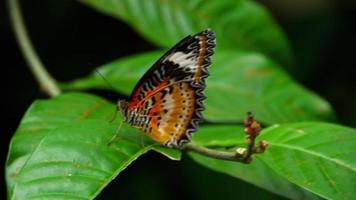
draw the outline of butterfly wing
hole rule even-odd
[[[163,144],[170,146],[178,146],[185,142],[189,141],[191,133],[197,130],[197,125],[202,119],[201,113],[204,109],[203,102],[205,98],[203,91],[205,88],[205,79],[208,75],[208,67],[210,64],[210,58],[214,51],[215,43],[215,37],[213,31],[207,30],[194,35],[186,37],[159,59],[141,79],[136,86],[131,95],[128,108],[129,112],[135,113],[136,117],[132,124],[148,134],[153,139]]]

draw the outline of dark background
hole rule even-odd
[[[295,71],[291,72],[291,76],[308,88],[321,95],[331,103],[341,124],[356,127],[356,79],[355,75],[356,59],[355,51],[356,43],[356,4],[351,1],[329,0],[300,0],[296,1],[260,0],[270,11],[285,31],[291,43],[296,59],[297,67]],[[98,66],[119,57],[157,48],[146,41],[125,24],[88,8],[75,1],[69,0],[58,1],[54,0],[33,0],[31,1],[22,1],[23,12],[30,36],[43,62],[51,74],[60,81],[68,81],[85,75]],[[112,196],[127,199],[177,199],[181,198],[190,199],[216,199],[222,196],[226,199],[247,198],[279,199],[279,197],[262,190],[258,189],[251,185],[225,175],[219,174],[198,165],[185,156],[182,162],[171,161],[155,153],[150,153],[137,160],[127,169],[103,192],[99,199],[108,199]],[[2,92],[1,99],[2,112],[1,129],[1,165],[4,166],[9,142],[22,116],[28,107],[36,98],[47,98],[39,89],[37,84],[27,67],[15,41],[7,14],[5,3],[0,3],[0,47]],[[5,187],[1,199],[6,199]]]

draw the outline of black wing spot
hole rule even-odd
[[[171,94],[173,93],[173,88],[172,87],[168,87],[168,93]]]

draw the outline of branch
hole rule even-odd
[[[241,162],[245,163],[245,158],[244,154],[246,150],[243,148],[238,148],[236,152],[230,152],[217,150],[204,147],[200,146],[190,143],[186,144],[181,148],[184,150],[191,151],[210,157],[218,159],[225,160]]]
[[[24,57],[31,71],[35,77],[41,88],[47,95],[51,96],[55,96],[61,93],[61,92],[54,78],[48,73],[37,54],[30,40],[26,29],[18,0],[8,0],[8,9],[11,22],[13,30],[15,33],[16,39]]]
[[[261,130],[260,124],[255,120],[254,121],[253,115],[249,112],[247,117],[244,121],[246,138],[247,148],[237,148],[236,152],[229,151],[225,151],[217,150],[201,146],[196,145],[192,143],[185,144],[180,148],[183,150],[191,151],[210,157],[223,160],[227,160],[231,161],[240,162],[247,164],[251,162],[253,154],[262,153],[264,152],[268,145],[267,141],[263,140],[260,141],[258,146],[255,145],[255,141]]]

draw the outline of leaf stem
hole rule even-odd
[[[194,152],[210,157],[223,160],[226,160],[239,162],[246,163],[245,156],[245,149],[241,148],[240,148],[235,152],[231,152],[216,150],[208,148],[201,146],[196,145],[192,143],[188,143],[183,146],[182,147],[183,150],[193,151]]]
[[[8,0],[8,9],[11,22],[13,30],[15,33],[16,39],[24,57],[31,71],[35,77],[41,88],[47,95],[51,96],[55,96],[61,93],[61,91],[58,86],[54,78],[48,73],[36,52],[31,42],[26,29],[18,0]]]

